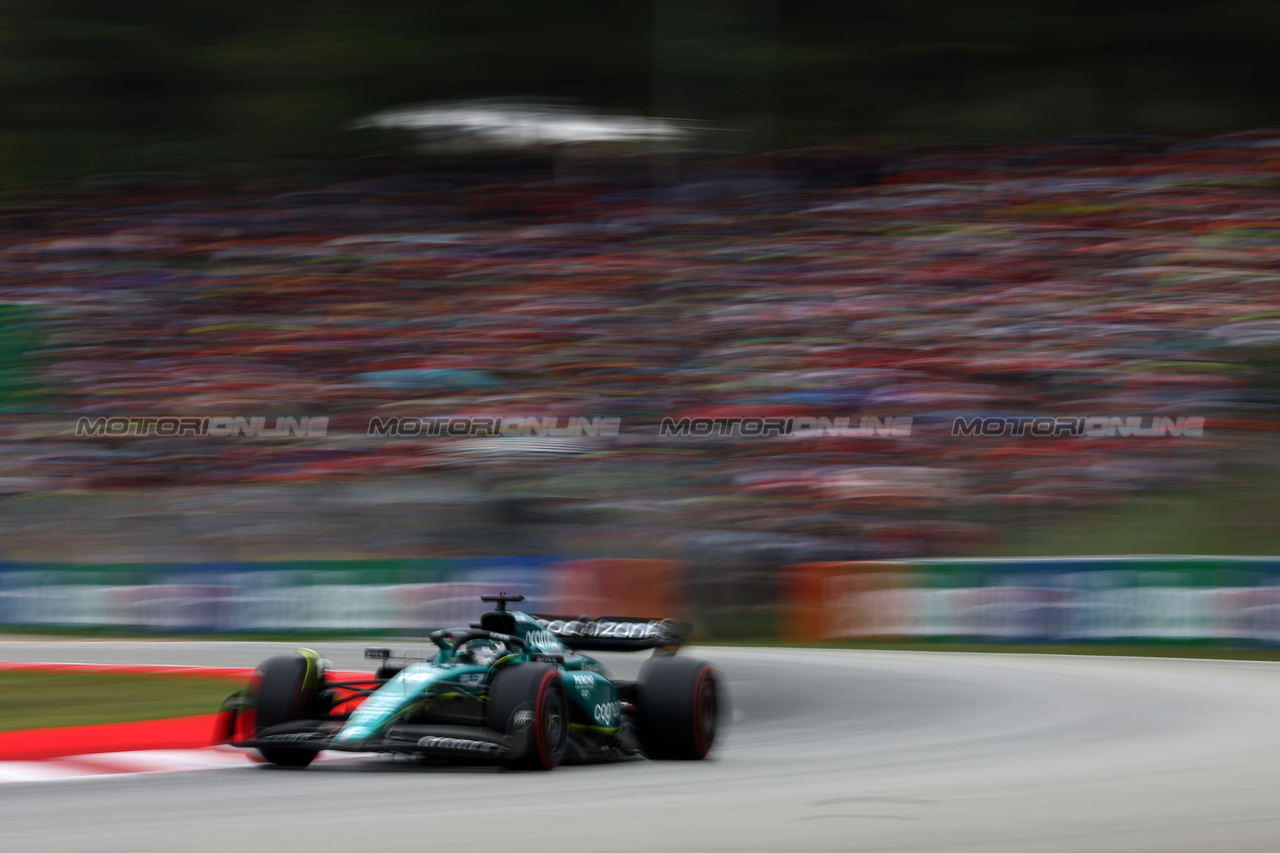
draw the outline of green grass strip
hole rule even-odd
[[[242,685],[239,680],[156,674],[134,675],[95,673],[21,671],[0,671],[0,731],[150,720],[217,712],[225,696]]]

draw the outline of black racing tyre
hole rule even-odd
[[[679,657],[661,657],[648,659],[641,667],[636,684],[636,701],[641,742],[647,755],[654,759],[695,760],[705,758],[713,746],[721,710],[717,670],[707,662]]]
[[[314,688],[306,686],[309,661],[301,655],[292,654],[270,658],[258,667],[259,678],[257,687],[256,728],[263,728],[306,718],[314,695]],[[258,750],[266,761],[277,765],[291,767],[305,767],[313,761],[317,753],[312,750],[284,747],[271,747]]]
[[[508,666],[497,673],[491,683],[486,717],[488,727],[508,736],[508,752],[502,762],[505,766],[522,769],[551,770],[561,762],[568,746],[569,726],[569,710],[559,669],[549,664],[528,663]]]

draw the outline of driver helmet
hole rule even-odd
[[[473,639],[466,642],[456,655],[458,662],[481,665],[490,665],[505,653],[505,648],[500,642],[489,639]]]

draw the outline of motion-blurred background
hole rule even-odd
[[[405,632],[467,618],[478,590],[524,590],[546,611],[689,616],[707,638],[1271,641],[1280,640],[1280,444],[1280,129],[1279,11],[1269,2],[777,2],[515,3],[0,0],[0,625],[46,629]],[[910,436],[662,437],[662,418],[912,417]],[[621,418],[618,436],[370,436],[370,418],[423,417]],[[1204,429],[1163,436],[955,436],[953,420],[981,416],[1204,418]],[[324,436],[76,435],[81,417],[329,418]]]

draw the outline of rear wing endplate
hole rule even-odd
[[[687,640],[693,626],[689,623],[676,620],[629,617],[602,617],[596,618],[547,615],[533,616],[566,647],[576,651],[640,651],[650,649],[668,649],[673,652]]]

